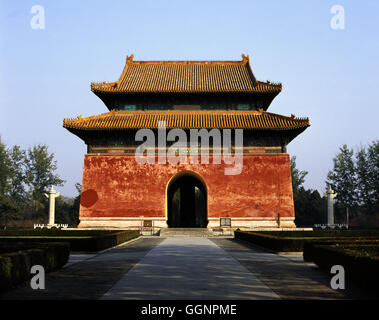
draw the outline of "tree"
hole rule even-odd
[[[9,156],[11,165],[9,178],[10,180],[10,184],[8,194],[16,203],[25,205],[25,203],[27,200],[27,193],[25,187],[26,176],[25,175],[25,164],[26,156],[25,151],[20,148],[20,146],[15,145],[9,151]]]
[[[43,218],[47,217],[48,201],[44,196],[51,185],[60,186],[65,182],[56,174],[57,166],[53,153],[50,154],[46,145],[37,145],[25,151],[16,145],[9,149],[0,139],[0,223],[8,223],[14,220],[28,220],[28,218]],[[56,202],[56,206],[58,210],[58,219],[61,219],[63,223],[77,224],[78,216],[76,208],[79,208],[80,194],[78,200],[64,197]],[[31,213],[32,215],[26,216]]]
[[[57,163],[54,159],[54,153],[49,154],[47,145],[37,145],[28,149],[25,161],[26,173],[25,171],[26,182],[29,188],[30,197],[33,202],[34,213],[41,214],[41,212],[44,208],[47,201],[44,196],[44,193],[47,192],[50,186],[62,186],[65,181],[60,178],[55,172],[57,169]]]
[[[76,183],[75,186],[78,193],[77,197],[75,197],[74,202],[72,208],[71,220],[74,225],[77,225],[79,222],[79,215],[80,203],[82,186],[80,183]]]
[[[56,199],[56,223],[67,224],[76,227],[79,222],[79,210],[81,190],[81,186],[78,182],[75,185],[79,195],[74,198],[69,198],[61,196]]]
[[[371,191],[372,190],[370,172],[367,160],[367,154],[365,148],[362,147],[358,152],[356,156],[357,185],[359,186],[358,191],[359,200],[358,202],[359,204],[367,206],[367,208],[372,208]]]
[[[4,195],[7,193],[9,185],[10,165],[10,161],[8,152],[5,145],[2,142],[0,137],[0,195]]]
[[[356,168],[353,157],[354,153],[353,150],[348,148],[347,145],[343,145],[340,149],[340,152],[333,159],[333,170],[328,171],[327,180],[327,184],[331,185],[332,189],[338,194],[336,198],[337,199],[337,203],[340,207],[351,208],[355,207],[358,203],[357,182]]]
[[[316,224],[321,224],[325,222],[326,214],[326,208],[327,204],[325,199],[321,197],[318,191],[310,189],[306,190],[301,186],[298,191],[294,196],[295,216],[295,224],[299,227],[312,227]]]
[[[365,210],[369,214],[373,214],[378,212],[378,205],[379,183],[379,139],[368,146],[367,150],[363,147],[357,152],[356,161],[357,180],[358,186],[359,203]]]
[[[19,207],[17,203],[15,202],[10,198],[3,195],[0,195],[0,225],[6,224],[8,222],[12,220],[17,220],[22,218],[22,214]]]
[[[296,168],[296,156],[292,156],[290,160],[291,169],[291,173],[293,193],[295,214],[295,225],[305,227],[310,227],[315,224],[322,223],[324,219],[325,215],[325,210],[326,204],[324,199],[320,195],[318,191],[310,189],[307,190],[302,186],[308,173],[307,171],[302,171]]]
[[[297,193],[304,182],[305,180],[305,176],[309,173],[306,171],[301,171],[296,168],[296,156],[292,156],[290,160],[291,171],[291,175],[293,191],[294,194]]]
[[[9,151],[6,147],[6,145],[2,143],[0,138],[0,224],[4,224],[8,221],[17,219],[21,218],[21,215],[19,205],[9,196],[10,190],[13,188],[11,179],[13,172],[12,162],[11,157]]]
[[[379,211],[379,155],[379,140],[375,140],[370,146],[369,144],[367,155],[368,153],[368,161],[370,176],[370,184],[372,189],[371,192],[371,200],[373,204],[373,212],[378,213]]]
[[[379,208],[378,198],[379,190],[379,141],[377,140],[366,147],[361,147],[354,156],[353,150],[344,145],[340,149],[340,151],[333,160],[334,165],[333,170],[330,170],[327,177],[327,181],[338,194],[336,199],[335,214],[336,217],[343,217],[345,220],[347,209],[349,209],[349,214],[355,221],[364,224],[365,219],[378,214]]]

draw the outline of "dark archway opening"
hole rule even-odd
[[[167,223],[170,228],[206,228],[208,223],[207,216],[207,193],[205,185],[200,180],[195,177],[190,175],[186,175],[176,179],[175,181],[170,184],[167,191],[168,211],[168,219]]]

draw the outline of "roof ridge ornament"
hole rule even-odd
[[[245,63],[249,62],[249,54],[245,55],[245,54],[240,55],[242,56],[242,62]]]
[[[127,54],[126,59],[126,63],[129,64],[127,63],[132,63],[133,62],[134,54],[131,54],[129,57]]]

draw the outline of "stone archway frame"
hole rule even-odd
[[[206,212],[207,226],[209,223],[209,194],[208,187],[203,177],[198,173],[191,170],[184,170],[179,172],[178,172],[172,176],[169,180],[166,185],[165,192],[165,218],[167,228],[168,226],[168,191],[170,186],[177,180],[183,177],[187,176],[191,176],[199,180],[203,185],[205,189],[206,193]]]

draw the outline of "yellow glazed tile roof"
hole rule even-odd
[[[64,119],[63,126],[68,129],[90,130],[135,129],[146,128],[157,129],[159,121],[165,121],[167,129],[176,128],[190,129],[211,128],[221,128],[264,129],[280,129],[284,130],[310,127],[309,118],[295,118],[295,116],[288,117],[271,113],[260,111],[177,111],[170,110],[166,111],[113,111],[99,115],[83,118],[80,116],[75,119]]]
[[[195,93],[248,92],[272,92],[279,93],[282,88],[282,84],[274,84],[267,82],[257,81],[251,69],[248,56],[242,55],[242,61],[133,61],[133,54],[129,57],[127,56],[125,67],[118,81],[110,83],[91,83],[91,89],[93,92],[126,93]]]

